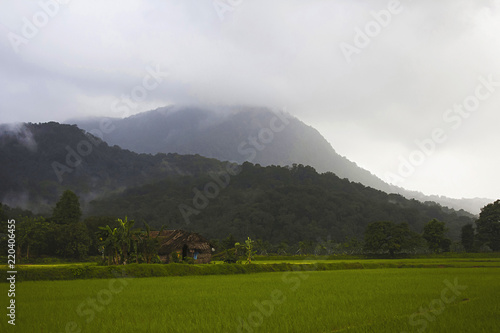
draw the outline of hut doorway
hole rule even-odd
[[[184,245],[182,249],[182,258],[188,257],[187,256],[188,252],[188,248],[187,244],[184,244]]]

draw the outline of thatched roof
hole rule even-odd
[[[158,240],[160,241],[161,246],[159,250],[159,254],[165,254],[170,253],[174,251],[182,250],[183,246],[187,245],[188,249],[194,249],[203,251],[207,251],[211,252],[212,247],[208,240],[196,233],[192,233],[181,230],[164,230],[158,235],[159,231],[154,231],[150,232],[150,236],[154,237],[158,236]]]

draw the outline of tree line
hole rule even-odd
[[[80,260],[84,260],[91,256],[99,256],[105,264],[148,263],[159,262],[158,251],[160,244],[158,237],[152,237],[150,224],[142,222],[143,227],[136,227],[134,219],[92,216],[82,220],[82,213],[78,198],[74,192],[67,190],[61,196],[49,218],[32,214],[31,212],[0,205],[0,218],[2,222],[2,229],[6,229],[8,219],[16,215],[16,241],[18,262],[28,261],[32,259],[46,256]],[[367,225],[362,238],[348,237],[340,241],[329,237],[325,238],[305,239],[295,242],[284,239],[279,242],[273,243],[260,237],[240,241],[231,234],[224,238],[212,238],[211,242],[220,254],[219,258],[231,260],[238,256],[238,251],[245,246],[251,248],[249,252],[262,255],[302,255],[311,254],[320,255],[343,254],[386,254],[393,256],[399,253],[419,253],[500,251],[500,199],[483,208],[476,222],[462,226],[459,242],[454,242],[446,236],[448,228],[445,222],[433,219],[425,224],[422,233],[415,232],[407,222],[376,221]],[[0,233],[0,243],[5,244],[7,240],[6,233]]]
[[[365,230],[363,240],[359,241],[355,238],[347,239],[343,242],[336,242],[329,239],[319,239],[315,242],[309,241],[301,241],[291,246],[286,241],[273,245],[260,239],[254,241],[253,249],[255,253],[262,255],[274,254],[283,255],[290,254],[305,255],[309,254],[318,255],[346,254],[388,255],[394,258],[398,253],[415,254],[454,252],[481,252],[500,251],[500,200],[483,207],[480,217],[476,221],[476,229],[471,223],[462,227],[460,241],[454,242],[446,236],[448,229],[445,223],[434,218],[426,224],[421,234],[411,230],[407,223],[396,223],[388,221],[378,221],[369,224]],[[221,241],[217,241],[217,245],[221,250],[223,260],[235,261],[238,256],[238,248],[240,244],[234,236],[230,235]]]
[[[164,223],[175,229],[189,228],[211,239],[221,239],[231,234],[241,241],[249,237],[277,244],[286,241],[291,245],[303,241],[316,242],[318,237],[328,236],[339,244],[351,238],[363,239],[364,232],[369,223],[376,221],[406,222],[412,230],[421,233],[425,224],[434,218],[447,223],[449,239],[459,240],[461,226],[474,222],[474,216],[464,211],[455,211],[431,202],[422,202],[407,199],[397,194],[390,194],[338,177],[331,172],[320,174],[311,166],[293,165],[288,167],[255,165],[247,162],[241,165],[239,174],[229,177],[214,172],[210,175],[168,177],[160,181],[127,189],[122,192],[94,200],[88,205],[88,214],[97,216],[111,214],[115,216],[128,216],[138,221],[146,220],[153,227],[159,228]],[[214,179],[224,179],[224,185],[213,193]],[[185,220],[186,210],[189,206],[189,224]]]
[[[7,222],[12,216],[16,216],[16,258],[18,263],[29,262],[34,258],[47,257],[54,257],[77,260],[85,260],[92,256],[100,256],[103,263],[112,264],[125,264],[130,262],[141,263],[147,263],[158,262],[157,255],[160,244],[157,236],[152,238],[150,226],[144,221],[144,228],[133,228],[135,224],[134,220],[106,217],[90,217],[82,221],[82,213],[78,198],[74,192],[67,190],[62,195],[53,210],[52,215],[48,218],[35,215],[28,211],[8,207],[0,204],[0,215],[3,230]],[[6,234],[0,234],[0,244],[7,241]]]
[[[424,227],[423,233],[421,235],[411,230],[407,223],[379,222],[370,223],[365,231],[363,250],[367,253],[388,253],[392,256],[400,252],[418,252],[426,249],[434,253],[445,252],[449,252],[452,244],[451,240],[445,236],[448,229],[445,223],[441,222],[436,219],[432,219]],[[475,221],[476,229],[473,224],[466,224],[461,229],[460,241],[455,244],[460,246],[462,251],[471,252],[500,251],[500,199],[482,208],[479,218]]]

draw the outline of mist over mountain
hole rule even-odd
[[[313,166],[319,173],[330,171],[342,178],[346,178],[387,192],[391,187],[373,175],[337,153],[316,129],[305,124],[289,114],[264,108],[239,107],[231,108],[166,107],[142,113],[123,119],[110,119],[112,129],[107,133],[102,133],[102,139],[110,144],[141,153],[175,152],[181,154],[199,154],[206,157],[242,163],[246,161],[264,166],[301,164]],[[100,128],[103,117],[86,120],[73,120],[80,128],[91,132]]]
[[[463,209],[475,214],[479,213],[481,207],[493,200],[484,198],[466,199],[455,199],[438,196],[427,196],[419,192],[409,191],[386,183],[379,178],[339,154],[317,130],[287,113],[263,108],[238,106],[226,107],[168,106],[122,119],[116,118],[97,118],[71,120],[81,128],[96,134],[111,145],[116,145],[140,153],[159,153],[199,154],[206,157],[242,163],[246,161],[264,166],[301,164],[313,166],[318,172],[333,172],[338,176],[389,193],[396,193],[423,201],[434,201],[454,209]]]
[[[138,154],[121,148],[117,146],[113,147],[73,125],[65,125],[52,122],[50,123],[32,124],[0,125],[0,201],[12,207],[19,207],[39,212],[50,212],[53,205],[65,189],[72,189],[80,198],[81,204],[85,207],[86,203],[106,194],[119,192],[128,187],[142,185],[172,175],[185,175],[190,176],[220,170],[224,167],[220,161],[194,156],[171,154]]]
[[[204,233],[211,237],[224,237],[229,233],[241,236],[245,234],[275,242],[286,239],[296,241],[329,235],[340,241],[348,236],[361,239],[364,228],[371,222],[381,220],[405,221],[414,230],[420,232],[424,224],[434,217],[444,221],[450,226],[450,236],[457,240],[461,226],[473,222],[473,216],[463,211],[454,211],[434,203],[423,203],[380,191],[339,177],[332,172],[318,173],[313,167],[301,164],[286,167],[272,166],[265,167],[247,162],[241,163],[239,173],[232,168],[237,165],[198,155],[182,155],[175,153],[139,154],[107,143],[74,125],[65,125],[53,122],[38,124],[22,124],[0,127],[0,202],[12,207],[18,207],[43,213],[48,216],[63,191],[69,188],[79,196],[85,216],[126,216],[159,227],[166,222],[171,227],[190,229]],[[300,133],[314,137],[317,132],[291,117],[255,109],[252,113],[218,114],[205,115],[202,122],[184,124],[218,137],[227,148],[236,145],[236,150],[247,152],[254,146],[256,152],[248,158],[257,160],[259,153],[266,153],[258,160],[269,164],[274,154],[284,160],[288,156],[307,156],[306,151],[315,153],[313,147],[296,151],[286,141],[298,140],[296,127],[305,129]],[[275,132],[272,140],[261,135],[258,145],[250,144],[263,127]],[[335,154],[331,161],[334,167],[350,165],[341,157]],[[224,139],[224,133],[240,133],[233,128],[242,129],[237,141],[231,137]],[[179,137],[190,132],[180,129]],[[100,130],[112,128],[110,122]]]

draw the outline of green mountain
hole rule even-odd
[[[86,217],[95,216],[129,217],[138,221],[146,221],[154,226],[167,224],[169,228],[180,228],[200,232],[208,237],[221,238],[231,233],[239,238],[252,237],[276,243],[285,240],[292,242],[328,237],[339,241],[349,237],[361,238],[366,225],[371,222],[383,220],[406,222],[416,231],[421,231],[424,224],[434,217],[446,222],[450,229],[450,236],[456,238],[462,225],[472,222],[472,216],[463,211],[454,211],[432,203],[422,203],[393,194],[389,194],[339,177],[330,172],[321,174],[310,166],[296,165],[289,167],[256,165],[246,162],[235,170],[235,164],[193,155],[165,154],[140,154],[109,145],[75,126],[52,123],[0,126],[0,197],[2,202],[12,207],[20,207],[44,213],[48,216],[63,191],[69,188],[79,196]]]
[[[319,174],[310,166],[296,165],[289,167],[272,166],[264,167],[246,162],[236,171],[190,177],[171,177],[156,183],[128,189],[121,193],[91,202],[88,214],[97,215],[127,216],[138,221],[144,220],[157,227],[164,224],[173,229],[180,228],[199,232],[207,237],[221,238],[230,233],[239,239],[260,238],[275,244],[284,241],[295,242],[327,237],[339,242],[351,237],[361,239],[367,224],[376,221],[407,222],[413,231],[422,232],[424,224],[434,218],[445,222],[450,230],[449,236],[457,240],[462,226],[473,222],[472,215],[462,211],[458,212],[444,208],[435,203],[422,203],[415,200],[409,200],[397,194],[389,194],[338,177],[332,173]]]
[[[313,166],[318,172],[332,172],[341,177],[390,193],[397,193],[409,198],[414,198],[421,201],[434,201],[454,209],[464,209],[475,214],[479,213],[480,208],[494,200],[481,198],[469,199],[455,199],[437,196],[430,197],[418,192],[406,190],[389,184],[337,153],[327,140],[315,129],[292,116],[282,112],[275,112],[267,108],[237,107],[195,107],[169,106],[122,119],[97,118],[73,121],[81,128],[94,133],[110,144],[119,146],[140,153],[166,153],[195,154],[220,160],[234,161],[240,164],[247,161],[265,166],[272,165],[290,166],[294,163]]]
[[[74,121],[79,127],[88,131],[98,133],[105,142],[140,153],[165,153],[196,154],[224,161],[233,161],[238,163],[249,162],[265,166],[272,165],[279,165],[283,166],[295,164],[311,165],[319,172],[331,171],[340,176],[385,191],[391,190],[391,186],[336,152],[317,130],[288,114],[279,111],[275,112],[267,108],[236,107],[210,108],[169,106],[122,119],[109,119],[108,131],[100,131],[102,118]]]
[[[52,123],[7,125],[0,125],[0,201],[14,207],[20,207],[38,212],[48,212],[65,189],[70,189],[77,193],[84,207],[88,201],[110,193],[119,192],[128,187],[144,184],[172,175],[195,175],[222,168],[222,164],[217,160],[178,154],[139,154],[113,146],[113,147],[73,125],[64,125],[53,122]]]

